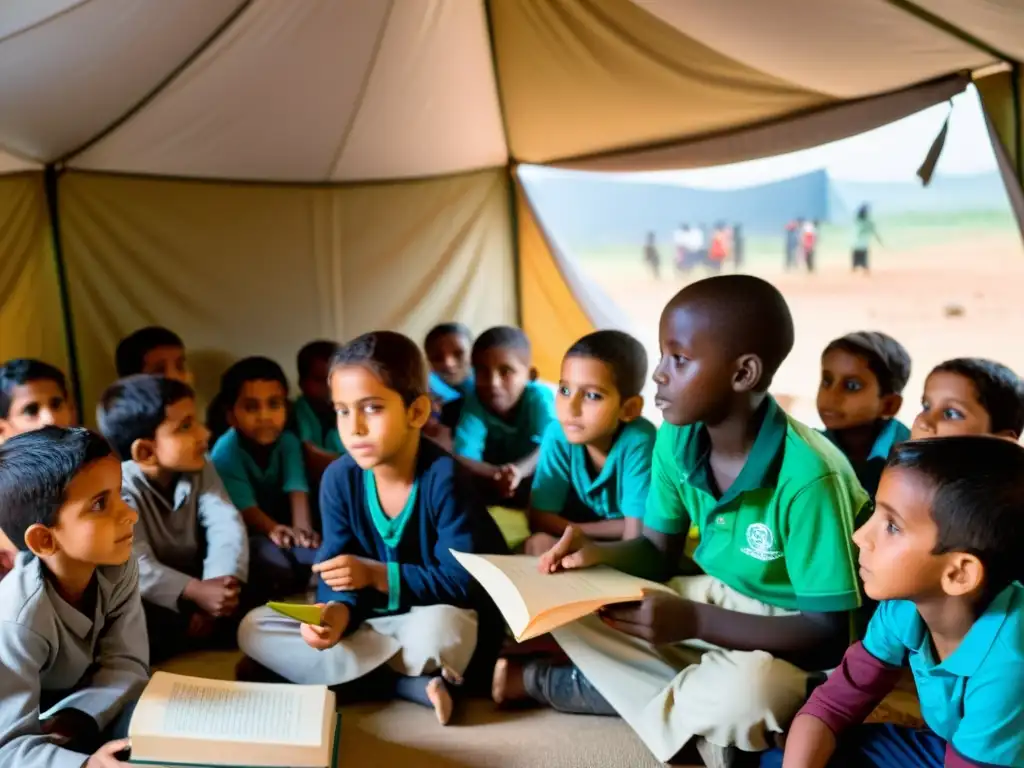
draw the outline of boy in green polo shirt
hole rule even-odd
[[[541,555],[553,546],[570,522],[576,523],[585,534],[597,540],[618,540],[639,536],[650,482],[650,466],[656,428],[640,415],[643,407],[642,389],[647,373],[647,355],[641,343],[628,334],[613,330],[600,330],[581,338],[564,355],[555,403],[558,421],[550,425],[545,433],[532,486],[528,517],[532,535],[525,545],[526,554]]]
[[[874,496],[884,466],[893,447],[909,438],[911,430],[895,417],[903,403],[902,392],[910,377],[911,363],[909,354],[899,342],[884,333],[876,331],[857,331],[835,339],[826,346],[821,359],[821,379],[817,397],[817,409],[825,428],[824,434],[843,451],[853,466],[859,480],[870,496]]]
[[[824,436],[787,416],[767,393],[774,374],[793,346],[792,315],[780,293],[765,280],[738,274],[710,278],[688,285],[664,308],[660,326],[661,359],[655,370],[656,402],[666,418],[656,439],[643,536],[630,541],[596,545],[572,526],[538,564],[546,572],[605,564],[660,582],[676,574],[691,520],[699,527],[700,541],[693,558],[706,575],[671,580],[676,595],[652,591],[641,602],[612,607],[593,617],[557,630],[553,635],[578,669],[542,668],[524,680],[530,695],[567,711],[622,715],[659,759],[669,761],[691,739],[708,766],[731,766],[739,751],[766,750],[768,733],[781,731],[806,698],[807,670],[822,670],[836,664],[849,640],[850,612],[860,604],[851,543],[854,516],[868,500],[845,457]]]
[[[784,759],[777,751],[763,756],[761,766],[913,768],[1024,767],[1024,591],[1018,543],[1024,538],[1024,448],[993,437],[961,436],[910,441],[897,448],[882,477],[872,518],[854,535],[866,594],[881,602],[863,641],[850,647],[841,665],[813,695],[794,720],[786,742]],[[905,665],[912,670],[927,729],[911,729],[891,725],[862,725],[863,720],[894,687]]]
[[[467,396],[454,432],[452,451],[471,472],[479,478],[485,503],[525,507],[532,477],[537,465],[541,440],[549,425],[555,421],[553,392],[536,381],[537,373],[533,366],[530,342],[522,330],[507,326],[496,326],[482,333],[473,345],[474,389]]]
[[[301,443],[295,435],[285,430],[288,412],[287,381],[281,366],[264,357],[250,357],[237,362],[223,376],[219,395],[230,429],[218,439],[211,452],[211,459],[234,505],[240,512],[250,531],[250,582],[256,592],[267,597],[287,595],[309,584],[320,536],[313,524]]]

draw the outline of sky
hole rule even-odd
[[[824,167],[834,178],[853,181],[912,181],[950,109],[949,103],[943,103],[883,127],[846,139],[799,152],[753,161],[705,169],[636,174],[646,180],[660,180],[702,187],[736,187],[768,182]],[[949,132],[937,169],[937,174],[966,175],[994,172],[996,166],[976,89],[972,86],[954,98]]]

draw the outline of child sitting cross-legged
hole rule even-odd
[[[0,765],[4,768],[62,767],[75,768],[111,768],[129,745],[126,736],[129,716],[149,677],[146,627],[138,586],[138,567],[132,555],[133,527],[138,517],[121,499],[121,466],[104,438],[87,430],[49,427],[14,437],[0,445],[0,528],[21,549],[12,572],[0,583]]]
[[[601,330],[581,338],[565,353],[555,403],[558,421],[549,426],[542,441],[538,465],[533,479],[528,515],[532,535],[525,545],[526,554],[539,555],[549,550],[571,521],[594,540],[614,540],[639,536],[650,482],[651,459],[656,428],[640,415],[644,403],[640,393],[647,375],[647,355],[639,341],[621,331]]]
[[[206,458],[209,433],[199,420],[193,389],[179,380],[142,374],[122,379],[104,391],[97,414],[101,430],[122,460],[122,497],[139,513],[134,542],[153,664],[173,655],[209,645],[232,646],[239,617],[240,592],[248,577],[248,537],[241,516],[230,500],[216,471]]]
[[[817,397],[817,409],[826,429],[824,434],[843,451],[850,461],[864,489],[873,497],[889,454],[895,445],[909,438],[910,430],[895,417],[903,403],[902,392],[910,376],[911,360],[905,348],[892,337],[878,331],[857,331],[834,340],[826,346],[821,359],[821,379]]]
[[[863,640],[849,648],[840,666],[814,693],[795,718],[787,736],[784,757],[776,751],[763,757],[761,766],[913,768],[1024,767],[1024,591],[1018,544],[1024,539],[1024,449],[1008,441],[976,436],[910,441],[897,448],[881,478],[873,516],[855,535],[865,592],[880,603]],[[911,729],[890,724],[862,725],[864,719],[894,687],[903,667],[913,672],[926,729]]]
[[[263,607],[247,615],[239,632],[239,643],[248,658],[293,683],[342,686],[341,692],[365,691],[365,695],[404,698],[432,707],[441,723],[448,723],[454,703],[449,685],[461,681],[478,646],[478,630],[482,629],[479,594],[450,551],[493,552],[503,548],[500,533],[477,499],[471,476],[445,451],[420,435],[431,413],[425,363],[414,342],[399,334],[382,331],[361,336],[340,348],[329,372],[332,397],[347,454],[332,464],[323,478],[320,503],[324,526],[324,543],[314,569],[320,578],[317,597],[321,610],[320,625],[301,624]]]
[[[1000,363],[979,358],[958,358],[943,362],[933,369],[926,380],[921,402],[922,410],[914,421],[911,433],[911,439],[960,435],[993,435],[1017,441],[1024,432],[1024,384],[1015,372]]]
[[[305,589],[309,582],[320,536],[313,524],[309,501],[309,491],[300,439],[292,433],[285,431],[288,415],[288,389],[286,377],[278,364],[264,357],[251,357],[238,361],[223,376],[218,401],[231,428],[218,439],[211,452],[211,458],[232,502],[240,512],[250,531],[250,583],[261,598],[287,595]]]
[[[537,381],[537,372],[533,366],[530,342],[522,330],[507,326],[498,326],[485,331],[473,345],[474,390],[467,396],[454,432],[453,451],[478,479],[487,504],[509,504],[525,508],[531,480],[537,464],[541,440],[549,425],[555,421],[553,393]]]

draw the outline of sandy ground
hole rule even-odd
[[[778,374],[771,391],[792,401],[789,410],[798,418],[817,427],[819,423],[814,405],[819,373],[820,352],[830,340],[854,329],[884,330],[907,347],[913,359],[912,378],[905,392],[901,418],[909,424],[917,413],[925,376],[935,364],[955,356],[979,356],[994,359],[1024,373],[1024,303],[1020,302],[1024,280],[1024,254],[1019,237],[1011,230],[992,233],[970,233],[900,251],[878,250],[872,253],[872,275],[850,275],[848,254],[839,250],[823,253],[818,274],[785,274],[780,267],[753,268],[749,271],[772,281],[782,290],[793,312],[796,330],[796,346]],[[664,275],[656,282],[636,257],[632,262],[589,259],[580,259],[584,271],[612,298],[632,321],[634,332],[648,348],[652,369],[657,356],[657,322],[663,305],[684,284],[681,279]],[[964,314],[950,317],[945,308],[956,305]]]

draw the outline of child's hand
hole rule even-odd
[[[655,645],[660,645],[685,641],[696,637],[696,615],[693,602],[670,593],[659,591],[645,591],[643,601],[610,606],[601,609],[600,618],[610,627]]]
[[[559,540],[552,535],[545,533],[533,533],[526,541],[524,545],[524,553],[527,555],[541,557],[556,545]]]
[[[278,548],[285,549],[290,549],[295,542],[296,538],[295,532],[288,526],[277,524],[267,533],[268,537]]]
[[[196,604],[202,611],[215,617],[229,616],[237,609],[240,591],[240,584],[233,575],[204,580],[194,579],[187,584],[183,593],[184,598]]]
[[[341,555],[323,562],[314,564],[312,568],[313,572],[319,574],[325,583],[335,591],[349,591],[372,587],[383,592],[387,592],[387,584],[381,584],[382,578],[386,582],[386,571],[381,563],[351,555]]]
[[[585,568],[600,564],[600,553],[596,546],[575,526],[569,525],[554,545],[539,558],[538,569],[543,573],[554,573],[560,570],[568,570]]]
[[[99,726],[91,716],[80,710],[72,708],[67,708],[59,711],[52,716],[40,721],[41,730],[51,741],[66,748],[72,748],[77,745],[94,744],[99,740],[100,734]]]
[[[293,530],[295,541],[298,546],[307,548],[318,549],[321,543],[321,535],[314,530],[296,527]]]
[[[521,483],[523,476],[518,466],[514,464],[507,464],[498,468],[493,478],[499,490],[503,497],[508,498],[513,496]]]
[[[321,609],[321,626],[301,624],[300,631],[305,643],[316,650],[327,650],[339,642],[348,624],[350,616],[348,606],[340,603],[317,604]]]
[[[120,753],[125,752],[130,749],[131,743],[129,739],[123,739],[105,743],[102,747],[89,757],[83,768],[115,768],[126,765],[115,757]]]

